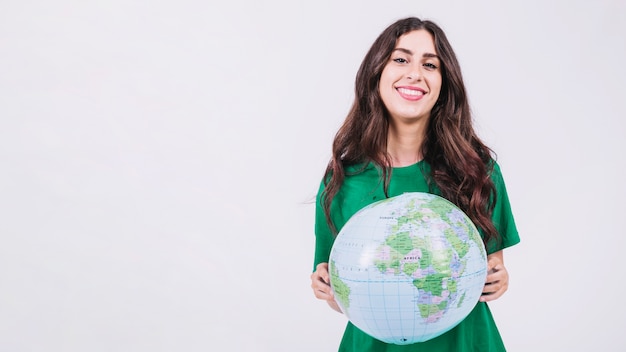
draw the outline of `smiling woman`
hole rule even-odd
[[[492,152],[475,133],[459,65],[455,55],[443,31],[433,22],[411,17],[396,21],[381,33],[365,56],[356,77],[354,102],[349,113],[334,139],[332,154],[318,192],[315,223],[316,244],[311,286],[316,297],[327,302],[335,311],[342,312],[331,289],[328,261],[336,236],[352,215],[371,203],[407,192],[426,192],[440,195],[454,203],[466,213],[479,230],[488,253],[487,276],[480,300],[469,315],[450,331],[426,341],[407,345],[388,344],[374,338],[348,322],[338,351],[504,351],[505,347],[486,302],[499,298],[507,290],[509,277],[503,262],[503,249],[518,243],[519,238],[509,203],[503,178]],[[442,300],[434,293],[447,291],[446,287],[431,287],[431,304]],[[424,273],[435,268],[419,267]]]

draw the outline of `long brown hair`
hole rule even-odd
[[[493,240],[499,240],[499,236],[491,218],[495,197],[495,188],[490,176],[493,166],[493,151],[482,142],[474,131],[471,113],[458,61],[455,54],[442,29],[433,22],[412,17],[397,21],[385,29],[374,42],[365,56],[357,73],[355,83],[355,98],[347,117],[335,136],[332,147],[332,157],[325,171],[325,186],[322,196],[322,203],[328,224],[336,234],[337,230],[330,217],[331,203],[346,178],[346,166],[372,162],[380,167],[386,195],[392,170],[390,158],[386,150],[389,124],[389,116],[379,93],[379,80],[399,37],[408,32],[424,29],[431,33],[441,63],[442,85],[439,97],[431,112],[421,152],[431,169],[428,179],[431,189],[438,188],[442,196],[459,206],[482,232],[485,244]]]

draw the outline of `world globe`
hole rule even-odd
[[[330,254],[329,263],[332,290],[340,308],[352,324],[371,336],[386,343],[402,345],[426,341],[441,335],[455,327],[470,313],[480,298],[487,274],[487,261],[485,248],[478,230],[466,214],[451,202],[437,195],[419,192],[409,192],[370,204],[352,216],[337,235]]]

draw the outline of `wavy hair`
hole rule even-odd
[[[332,155],[325,171],[324,180],[325,186],[322,195],[322,205],[328,224],[336,234],[337,230],[330,217],[331,203],[346,178],[346,166],[373,163],[381,169],[385,195],[387,192],[392,170],[391,158],[387,152],[387,138],[389,126],[389,116],[379,92],[379,83],[382,72],[387,63],[399,37],[414,30],[426,30],[432,35],[437,53],[441,62],[442,85],[439,97],[430,114],[421,151],[425,161],[431,166],[431,172],[427,177],[431,190],[438,188],[442,196],[455,204],[464,211],[482,232],[485,245],[492,240],[499,240],[499,236],[490,216],[493,211],[496,189],[490,177],[493,166],[493,151],[483,143],[474,131],[471,113],[458,60],[443,30],[433,22],[413,17],[397,20],[385,29],[374,42],[362,61],[355,80],[355,97],[349,113],[333,139]]]

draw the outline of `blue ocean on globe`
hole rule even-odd
[[[433,194],[418,192],[409,192],[370,204],[352,216],[338,234],[330,254],[329,267],[332,288],[337,302],[348,319],[358,328],[375,338],[387,343],[404,345],[429,340],[450,330],[460,323],[476,305],[482,292],[487,273],[487,261],[485,248],[478,230],[466,214],[448,200]]]

